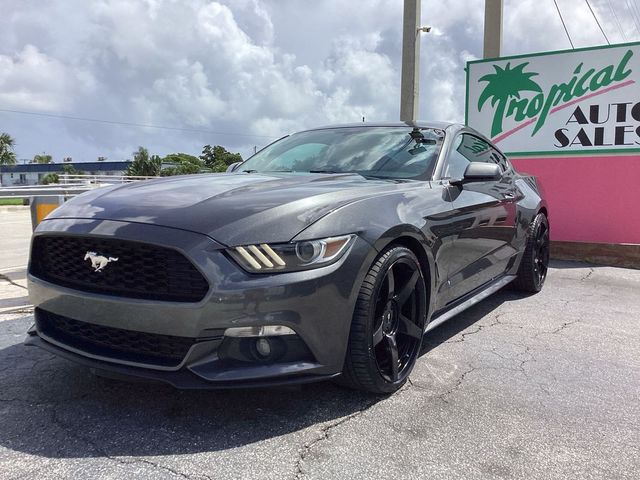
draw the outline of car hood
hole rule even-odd
[[[262,242],[287,242],[305,228],[332,211],[354,201],[416,186],[419,182],[402,183],[380,180],[371,180],[355,174],[204,174],[159,179],[97,189],[78,196],[54,211],[48,218],[76,218],[110,220],[154,224],[202,233],[227,246]]]

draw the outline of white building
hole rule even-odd
[[[130,161],[100,161],[98,162],[84,162],[53,164],[18,164],[10,166],[0,166],[0,186],[7,186],[33,185],[41,183],[42,178],[50,173],[63,174],[63,166],[70,165],[86,174],[93,175],[112,175],[117,176],[124,175],[127,168],[131,163]]]

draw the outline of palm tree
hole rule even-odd
[[[160,174],[161,164],[161,160],[159,156],[155,155],[149,156],[148,150],[140,145],[137,151],[133,153],[133,161],[127,169],[126,175],[131,176],[157,176]]]
[[[495,109],[490,136],[494,137],[503,131],[503,121],[506,108],[511,97],[520,98],[520,92],[527,91],[542,92],[541,87],[530,78],[539,74],[522,70],[530,63],[526,62],[512,68],[508,62],[505,69],[494,64],[495,73],[485,75],[478,80],[488,82],[479,98],[478,105],[479,112],[487,100],[491,98],[491,104]]]
[[[13,151],[15,144],[15,140],[7,133],[0,133],[0,165],[16,165],[16,157]]]
[[[53,163],[51,155],[43,154],[41,155],[38,154],[34,156],[32,164],[33,163],[44,164],[48,164]]]

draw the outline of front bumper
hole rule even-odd
[[[308,374],[300,373],[293,375],[284,375],[275,377],[266,375],[249,379],[215,380],[198,375],[188,369],[182,369],[175,371],[162,371],[141,367],[101,361],[56,345],[41,338],[34,329],[25,340],[25,346],[36,346],[58,356],[93,369],[99,375],[115,379],[129,381],[146,381],[166,383],[180,389],[220,389],[265,387],[282,386],[315,382],[332,379],[341,373],[327,374]]]
[[[57,341],[38,328],[32,330],[25,344],[39,346],[59,355],[97,369],[122,375],[164,381],[181,388],[208,388],[305,382],[333,377],[341,372],[346,350],[351,320],[359,287],[366,270],[367,262],[375,253],[369,244],[358,238],[349,252],[333,265],[307,271],[268,275],[252,275],[245,272],[224,254],[221,246],[208,237],[200,234],[159,226],[100,220],[56,219],[42,222],[34,235],[43,235],[48,233],[116,238],[154,244],[178,250],[193,262],[210,283],[210,290],[201,302],[191,303],[142,300],[78,291],[50,283],[28,274],[29,297],[37,309],[53,314],[96,325],[152,334],[201,339],[178,365],[166,366],[111,357]],[[302,360],[261,363],[226,362],[218,356],[224,330],[229,327],[281,325],[291,328],[311,353],[311,357]]]

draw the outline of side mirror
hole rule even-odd
[[[233,172],[244,162],[234,162],[227,167],[226,172],[227,173]]]
[[[490,163],[471,162],[466,168],[464,175],[462,179],[454,179],[450,181],[450,185],[461,186],[467,183],[489,181],[499,181],[502,177],[502,172],[499,165]]]

